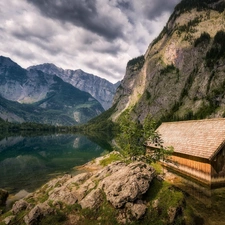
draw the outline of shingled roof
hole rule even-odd
[[[174,147],[174,152],[202,158],[210,160],[214,157],[225,143],[225,119],[221,118],[217,119],[213,119],[197,120],[188,121],[172,122],[162,123],[156,131],[160,134],[163,141],[163,147],[172,146]]]

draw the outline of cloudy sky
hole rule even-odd
[[[128,60],[138,56],[144,54],[151,41],[156,38],[167,21],[175,6],[181,0],[0,0],[0,55],[9,57],[20,65],[25,68],[29,66],[44,63],[54,63],[55,65],[64,69],[81,69],[85,71],[107,79],[113,83],[123,78]]]

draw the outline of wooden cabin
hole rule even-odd
[[[165,162],[162,163],[169,168],[189,177],[208,185],[213,186],[223,186],[225,183],[225,118],[219,118],[217,119],[212,119],[198,120],[174,122],[169,122],[163,123],[158,127],[157,131],[160,135],[163,141],[163,146],[166,147],[173,146],[174,151],[170,159],[173,163]],[[149,142],[147,145],[147,150],[151,150],[156,147]]]

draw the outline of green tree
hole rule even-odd
[[[119,131],[116,138],[116,142],[118,143],[120,150],[121,153],[126,157],[130,157],[142,154],[144,154],[144,151],[143,146],[140,145],[140,140],[142,137],[141,130],[141,126],[138,122],[132,121],[128,110],[126,110],[121,117],[119,121]]]
[[[173,147],[165,148],[163,145],[163,141],[162,139],[156,130],[156,125],[155,121],[150,117],[152,116],[147,116],[142,124],[139,122],[132,120],[129,110],[126,110],[123,114],[119,120],[119,131],[116,140],[117,144],[119,145],[120,151],[124,157],[129,157],[133,159],[137,158],[137,156],[141,156],[143,160],[151,162],[155,162],[161,160],[165,160],[167,156],[171,154],[173,150]],[[151,151],[151,154],[146,154],[146,144],[147,142],[154,146],[153,151]]]

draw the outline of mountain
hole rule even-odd
[[[55,75],[51,75],[35,70],[26,70],[21,67],[10,59],[2,56],[0,56],[0,117],[6,120],[6,119],[13,122],[17,122],[30,121],[44,123],[51,123],[57,125],[71,125],[79,123],[83,123],[98,115],[104,111],[100,103],[89,94],[89,93],[81,91],[70,84],[65,82],[60,78]]]
[[[159,35],[149,46],[145,54],[129,61],[127,65],[125,76],[117,90],[114,100],[114,111],[111,118],[115,121],[125,109],[131,109],[131,114],[134,119],[138,119],[142,122],[146,115],[151,114],[156,120],[167,121],[189,119],[197,119],[213,117],[225,117],[225,111],[225,32],[225,10],[225,0],[183,0],[176,6],[174,11],[163,30]]]
[[[45,73],[53,75],[56,75],[62,79],[66,82],[71,84],[75,87],[90,94],[96,99],[100,102],[105,110],[111,107],[112,105],[113,98],[115,94],[116,90],[120,83],[120,82],[113,84],[105,79],[101,78],[85,72],[79,69],[80,70],[64,70],[58,67],[53,64],[45,63],[47,64],[43,64],[29,67],[28,70],[39,70]]]

